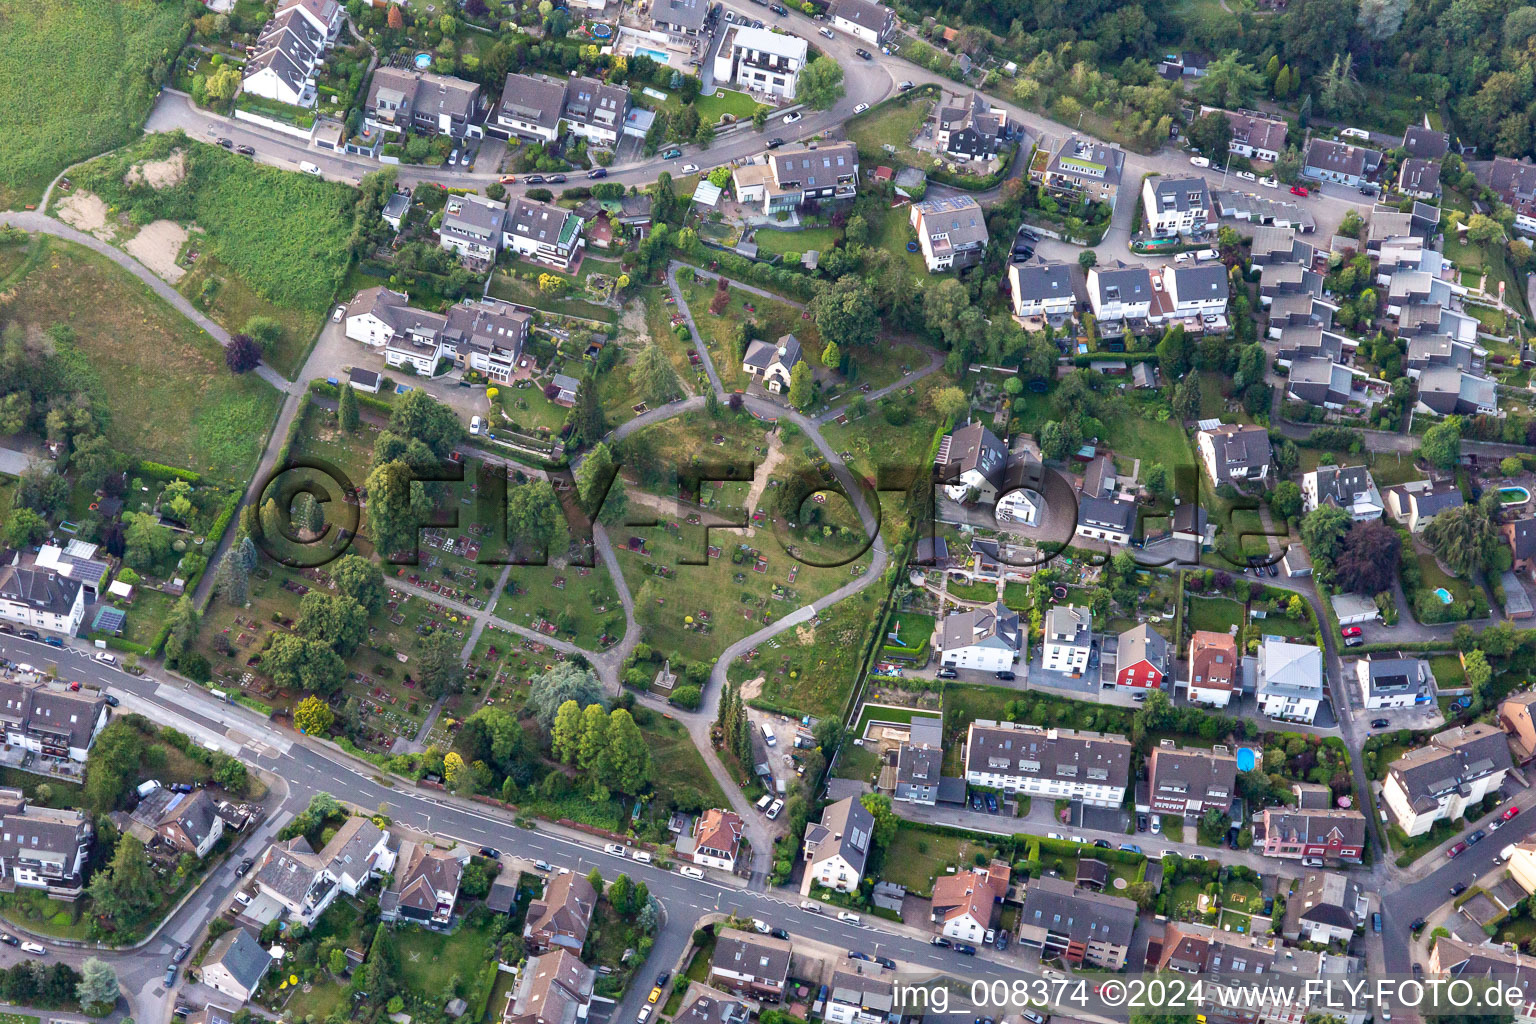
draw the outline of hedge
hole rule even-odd
[[[389,402],[374,395],[358,391],[354,387],[354,397],[358,405],[391,415],[394,409]],[[340,387],[318,378],[310,382],[308,389],[311,393],[338,400],[340,396]]]
[[[161,480],[167,480],[180,479],[195,484],[202,480],[201,474],[191,470],[183,469],[149,461],[140,461],[134,468],[134,474]]]

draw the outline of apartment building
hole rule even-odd
[[[1203,177],[1193,175],[1157,176],[1146,177],[1142,189],[1143,223],[1145,232],[1157,237],[1189,236],[1204,233],[1210,216],[1209,190]]]
[[[952,613],[943,620],[940,632],[940,662],[946,667],[993,672],[1011,670],[1021,654],[1026,632],[1021,626],[1020,615],[999,601],[991,605]]]
[[[714,60],[714,81],[734,83],[756,94],[784,102],[792,101],[795,97],[800,73],[808,61],[808,42],[798,36],[743,24],[727,26],[726,35]]]
[[[348,305],[344,314],[346,337],[374,348],[382,348],[387,366],[410,366],[419,374],[432,376],[445,358],[461,369],[475,370],[502,384],[510,380],[527,340],[532,321],[531,316],[511,304],[488,298],[460,301],[442,315],[408,305],[408,295],[380,286],[362,291]]]
[[[82,894],[85,882],[83,872],[94,841],[94,827],[90,817],[76,809],[55,809],[28,805],[20,789],[0,788],[0,879],[11,887],[43,890],[52,899],[73,901]]]
[[[1427,832],[1436,821],[1462,818],[1466,809],[1498,789],[1513,764],[1505,732],[1490,724],[1478,722],[1438,732],[1422,747],[1410,751],[1390,764],[1381,795],[1388,813],[1410,838]]]
[[[1257,700],[1260,714],[1286,721],[1312,723],[1323,700],[1325,677],[1321,652],[1316,646],[1295,643],[1278,636],[1263,636],[1257,658]]]
[[[1068,880],[1046,875],[1029,880],[1019,915],[1016,938],[1019,944],[1039,951],[1042,959],[1059,956],[1071,966],[1118,972],[1125,964],[1138,913],[1135,901],[1078,887]]]
[[[484,105],[480,85],[456,78],[420,71],[382,67],[375,70],[364,105],[363,117],[365,125],[388,134],[410,131],[451,136],[455,139],[484,138]]]
[[[1115,807],[1121,804],[1129,778],[1132,748],[1126,737],[1093,732],[978,719],[968,729],[965,753],[966,782],[970,785],[1046,798],[1079,800],[1090,806]]]
[[[1089,608],[1070,605],[1054,605],[1047,612],[1044,622],[1044,644],[1042,662],[1044,669],[1080,677],[1086,670],[1092,651],[1092,618]]]
[[[1365,708],[1369,710],[1412,707],[1422,699],[1426,702],[1433,697],[1434,681],[1427,661],[1420,658],[1388,658],[1371,655],[1356,662],[1356,674]]]
[[[1163,739],[1148,761],[1147,801],[1144,805],[1138,791],[1137,810],[1144,813],[1171,814],[1198,818],[1210,810],[1229,813],[1236,793],[1236,758],[1226,746],[1218,745],[1209,750],[1180,748],[1172,739]]]

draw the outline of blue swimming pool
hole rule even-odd
[[[1237,770],[1245,772],[1253,770],[1256,766],[1257,762],[1257,756],[1256,752],[1253,748],[1239,747],[1236,752]]]
[[[423,52],[415,55],[414,62],[417,69],[421,70],[425,70],[431,67],[433,59],[430,53]]]
[[[637,47],[635,51],[635,56],[645,56],[650,58],[660,64],[666,64],[668,61],[668,56],[666,52],[642,47]]]
[[[1454,599],[1453,595],[1449,591],[1443,588],[1437,588],[1434,592],[1442,604],[1448,605],[1452,603]]]

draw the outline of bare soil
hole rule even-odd
[[[177,258],[188,237],[188,231],[175,221],[161,219],[146,225],[132,238],[123,245],[124,250],[164,279],[173,284],[178,283],[188,271],[177,263]]]
[[[106,203],[94,193],[79,191],[58,202],[58,217],[67,224],[91,234],[104,241],[112,241],[116,234],[115,226],[109,223],[109,209]]]

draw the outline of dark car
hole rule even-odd
[[[1423,971],[1422,965],[1416,962],[1412,966],[1412,973],[1415,977],[1422,975]]]
[[[859,960],[869,962],[874,962],[872,956],[857,950],[850,950],[848,954],[850,959]]]
[[[998,801],[995,794],[988,793],[985,797],[987,808],[990,813],[998,813],[999,809]]]
[[[1455,897],[1460,895],[1466,891],[1467,887],[1466,883],[1458,882],[1449,888],[1449,892],[1450,896]]]
[[[164,979],[164,983],[168,989],[175,984],[178,971],[177,965],[173,963],[167,967]]]
[[[173,957],[173,963],[178,964],[184,961],[191,951],[191,944],[183,944],[178,948]]]
[[[785,140],[781,137],[772,137],[766,144],[766,149],[775,149],[780,147],[785,144]]]
[[[246,858],[240,862],[236,870],[236,878],[244,877],[254,866],[254,860],[250,858]]]
[[[897,965],[895,961],[889,958],[876,956],[875,961],[883,967],[890,970],[895,970]]]
[[[770,931],[770,935],[775,938],[786,940],[790,938],[789,934],[784,928],[772,928]]]
[[[120,704],[120,699],[114,695],[106,694],[102,698],[109,707],[118,707]]]
[[[941,668],[937,674],[937,678],[942,679],[956,679],[958,675],[957,671],[952,668]]]
[[[1419,917],[1410,924],[1410,931],[1417,931],[1423,928],[1427,923],[1425,918]]]
[[[605,178],[607,175],[607,168],[599,167],[589,171],[586,176],[589,179],[596,179]]]
[[[1372,729],[1383,729],[1388,728],[1390,724],[1388,720],[1383,718],[1379,718],[1371,721],[1370,725]]]
[[[1015,673],[1007,670],[995,672],[995,678],[1002,681],[1011,681],[1015,679]]]
[[[551,174],[546,179],[547,184],[562,184],[566,182],[568,178],[563,174]]]
[[[956,943],[951,947],[956,951],[965,955],[974,956],[977,952],[975,947],[971,945],[963,943]]]
[[[253,146],[241,144],[235,147],[235,152],[248,156],[254,156],[256,151]]]
[[[62,638],[52,635],[43,638],[43,642],[50,646],[61,649],[65,646]]]
[[[218,141],[218,145],[227,149],[233,149],[234,145],[233,140],[228,138],[220,138]]]
[[[857,56],[864,60],[872,60],[873,56],[867,49],[859,48],[855,51]]]
[[[1109,849],[1111,845],[1108,841],[1101,838],[1094,840],[1093,845],[1098,848]]]
[[[543,184],[546,180],[543,175],[535,174],[527,175],[524,180],[526,184]]]
[[[1004,930],[998,932],[994,946],[998,951],[1007,951],[1011,937],[1008,931]]]
[[[983,804],[982,797],[978,794],[973,793],[970,798],[971,808],[978,811],[982,810]]]
[[[1272,577],[1277,577],[1279,573],[1278,566],[1272,563],[1268,567],[1268,574]]]
[[[481,856],[494,860],[498,859],[501,855],[499,851],[495,848],[486,846],[480,848],[479,852]]]
[[[20,940],[15,936],[8,933],[0,932],[0,942],[14,947],[20,945]]]
[[[781,17],[786,16],[788,12],[786,8],[778,4],[771,4],[769,7],[770,11],[776,15]]]
[[[671,973],[668,971],[664,971],[657,975],[655,983],[657,987],[664,987],[669,981],[671,977]]]
[[[20,638],[38,642],[41,638],[37,632],[30,630],[23,630],[18,634]]]
[[[1475,845],[1483,840],[1486,836],[1486,831],[1479,829],[1467,836],[1466,842],[1470,846]]]
[[[1148,820],[1146,815],[1142,814],[1137,814],[1137,832],[1143,832],[1147,831],[1148,825]]]
[[[931,940],[931,944],[938,947],[947,948],[951,947],[952,944],[948,938],[941,936],[934,936]]]

